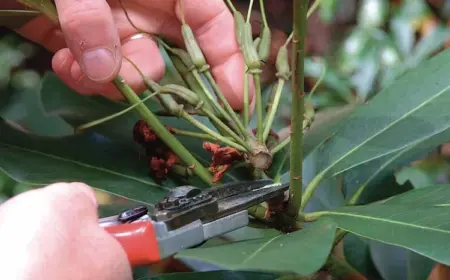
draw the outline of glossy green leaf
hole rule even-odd
[[[358,271],[370,279],[381,279],[381,278],[375,267],[371,258],[369,247],[369,240],[353,234],[349,233],[344,238],[344,254],[347,261]]]
[[[431,260],[413,252],[400,247],[394,246],[371,240],[370,243],[370,249],[371,257],[377,269],[385,280],[392,280],[403,279],[412,280],[427,279],[435,263]]]
[[[329,178],[321,182],[321,183],[317,189],[314,193],[310,201],[305,209],[305,212],[312,212],[328,210],[334,209],[345,205],[345,200],[343,194],[340,189],[341,180],[336,177],[332,177],[334,178]],[[320,161],[320,153],[317,151],[313,151],[303,162],[303,183],[304,189],[308,184],[315,176],[318,173],[320,166],[317,165]],[[287,178],[285,182],[289,182],[289,178]]]
[[[304,157],[307,157],[312,151],[316,149],[322,144],[331,138],[336,131],[338,131],[339,127],[345,124],[346,120],[351,114],[358,106],[352,104],[334,108],[329,108],[317,113],[310,129],[304,133],[304,146],[303,151]]]
[[[250,271],[232,271],[220,270],[218,271],[196,272],[190,272],[167,274],[162,274],[157,276],[146,278],[141,278],[138,280],[186,280],[209,279],[234,280],[271,280],[277,279],[282,275],[275,273],[254,272]]]
[[[425,62],[415,69],[397,79],[395,83],[380,92],[368,103],[356,108],[330,140],[324,143],[320,149],[323,154],[323,172],[328,175],[335,175],[362,164],[407,147],[415,142],[446,130],[450,125],[450,111],[446,110],[446,106],[450,101],[450,85],[448,81],[447,73],[450,69],[450,49]]]
[[[411,162],[425,156],[433,149],[437,147],[442,143],[448,141],[450,138],[450,129],[445,129],[442,131],[438,131],[420,139],[411,144],[402,150],[384,155],[374,160],[369,161],[347,171],[343,173],[344,186],[346,191],[346,196],[349,197],[355,193],[361,186],[366,185],[366,189],[360,198],[361,203],[375,187],[383,189],[384,185],[377,186],[380,182],[384,180],[400,167],[405,166]]]
[[[431,33],[421,38],[412,52],[411,55],[407,57],[406,63],[410,68],[414,67],[423,61],[427,59],[431,55],[442,47],[443,47],[445,43],[450,37],[450,32],[446,26],[437,26]]]
[[[296,232],[288,234],[283,234],[268,238],[255,239],[217,246],[196,248],[183,251],[176,256],[176,258],[187,259],[194,259],[218,265],[227,269],[237,270],[280,271],[296,273],[300,275],[309,275],[320,269],[325,262],[331,249],[336,227],[336,225],[328,219],[321,219],[310,226]]]
[[[148,175],[145,162],[139,159],[138,152],[113,143],[96,139],[87,135],[68,137],[64,138],[40,137],[20,132],[1,122],[0,129],[0,168],[15,180],[19,182],[35,186],[42,186],[56,182],[65,181],[79,181],[84,182],[93,187],[118,196],[124,197],[137,202],[148,203],[154,203],[167,193],[169,184],[174,184],[170,181],[165,181],[166,186],[162,186],[154,182]]]
[[[429,159],[424,159],[414,165],[405,167],[397,171],[396,176],[397,182],[400,184],[404,184],[405,182],[409,182],[416,188],[421,188],[431,186],[438,183],[449,183],[447,176],[450,170],[450,165],[446,160],[439,158],[435,159],[431,158]]]
[[[406,205],[429,206],[450,206],[450,184],[437,184],[439,185],[430,186],[423,188],[411,190],[402,194],[388,198],[388,199],[378,202],[384,205]]]
[[[448,242],[450,238],[450,223],[447,222],[450,217],[450,211],[445,207],[421,206],[408,204],[406,205],[394,205],[372,204],[374,205],[344,207],[334,210],[325,212],[324,217],[329,217],[337,223],[339,228],[367,238],[375,240],[392,245],[399,246],[413,251],[419,254],[446,265],[450,264],[450,246]]]

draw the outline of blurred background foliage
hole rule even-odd
[[[450,0],[322,0],[320,6],[308,21],[306,73],[306,87],[309,91],[322,76],[322,81],[311,100],[319,114],[350,104],[367,102],[377,93],[409,69],[450,45]],[[0,32],[0,116],[20,129],[33,133],[50,136],[58,136],[72,134],[72,128],[57,116],[45,115],[40,105],[39,96],[41,80],[45,73],[51,70],[51,54],[44,49],[24,39],[4,27]],[[377,279],[405,279],[408,269],[398,269],[393,263],[411,268],[415,256],[401,249],[357,239],[347,241],[358,245],[370,247],[370,256],[361,256],[349,260],[356,268],[369,271],[363,271]],[[442,142],[441,147],[432,153],[396,171],[395,176],[396,184],[418,188],[437,183],[450,183],[450,146]],[[271,26],[289,34],[292,20],[292,0],[266,0],[266,8]],[[0,202],[32,187],[25,184],[20,184],[7,177],[0,169]],[[278,130],[289,125],[290,113],[290,86],[285,86],[274,129]],[[265,80],[265,94],[269,92],[274,81],[269,78]],[[245,10],[249,0],[241,0],[235,5],[241,5]],[[259,8],[256,4],[254,17],[258,22]],[[274,67],[265,70],[273,72],[267,77],[274,77]],[[371,265],[366,265],[369,257]]]

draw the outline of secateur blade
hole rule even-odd
[[[209,219],[217,219],[249,208],[260,203],[264,202],[276,197],[285,197],[285,193],[289,187],[289,183],[275,183],[271,180],[261,180],[257,181],[252,181],[242,182],[238,185],[237,183],[230,186],[224,187],[224,190],[217,190],[218,192],[223,193],[231,192],[235,194],[222,196],[218,201],[218,211],[210,216]],[[214,193],[216,190],[212,189]]]

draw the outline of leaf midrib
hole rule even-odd
[[[284,235],[278,235],[271,238],[271,239],[266,242],[265,243],[265,244],[261,246],[256,250],[249,256],[245,259],[243,261],[240,266],[243,266],[257,256],[260,252],[274,241]]]
[[[324,213],[324,216],[328,215],[345,216],[355,217],[357,218],[370,220],[374,220],[378,222],[383,222],[400,225],[404,226],[409,227],[426,230],[430,231],[434,231],[443,233],[450,234],[450,231],[429,227],[426,227],[418,225],[411,223],[409,224],[404,222],[392,220],[389,220],[385,218],[381,218],[372,216],[367,216],[365,215],[348,213],[328,211]]]
[[[450,86],[446,87],[431,98],[428,99],[415,108],[413,110],[409,111],[398,119],[388,125],[368,138],[364,141],[357,145],[352,149],[351,149],[332,164],[327,168],[323,171],[326,172],[336,165],[351,154],[370,141],[382,133],[394,126],[399,122],[403,120],[407,117],[426,105],[431,102],[435,99],[439,97],[449,89],[450,89]]]
[[[24,151],[29,153],[36,154],[50,158],[56,160],[67,162],[88,168],[103,172],[112,174],[121,177],[139,182],[153,187],[157,187],[165,190],[169,190],[169,189],[163,186],[146,181],[138,178],[126,175],[107,169],[98,167],[77,161],[64,158],[49,154],[42,152],[13,145],[4,143],[0,143],[0,145],[6,146],[7,147]]]

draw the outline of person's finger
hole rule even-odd
[[[136,93],[140,93],[145,90],[145,85],[141,75],[133,65],[127,60],[131,60],[142,73],[146,77],[156,81],[160,80],[164,76],[165,65],[156,43],[151,37],[139,34],[124,40],[122,48],[123,57],[122,66],[119,74]],[[66,84],[79,93],[88,95],[99,93],[113,99],[123,99],[122,95],[111,82],[104,85],[94,83],[87,78],[71,54],[66,48],[56,53],[52,61],[52,66],[55,72]]]
[[[212,68],[212,72],[221,89],[232,107],[237,110],[242,109],[243,105],[244,73],[244,60],[239,48],[236,38],[233,17],[223,0],[198,0],[196,1],[183,1],[181,6],[177,0],[176,14],[180,21],[183,14],[187,24],[191,27],[196,38],[208,62]],[[250,79],[250,86],[249,97],[252,101],[254,93],[253,79]]]
[[[60,28],[52,23],[44,16],[39,16],[18,29],[16,31],[17,33],[38,44],[44,47],[49,51],[54,52],[66,47],[65,39],[63,34]]]
[[[119,34],[108,3],[104,0],[86,0],[82,1],[74,0],[55,0],[58,12],[61,28],[65,36],[66,43],[76,61],[87,77],[92,81],[100,83],[106,83],[111,81],[118,73],[121,65],[122,58],[120,44]]]

